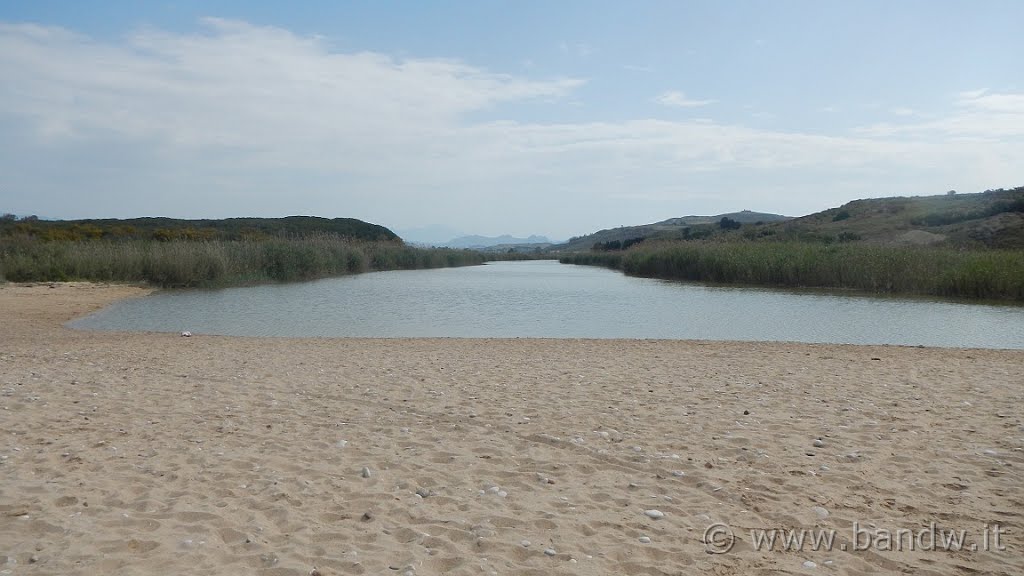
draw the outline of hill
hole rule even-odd
[[[0,218],[0,236],[23,235],[48,240],[81,240],[95,238],[120,238],[170,240],[174,239],[229,240],[276,237],[302,237],[323,234],[368,241],[401,241],[398,236],[386,227],[350,218],[326,218],[306,216],[292,216],[281,218],[242,218],[189,220],[157,217],[118,219],[44,220],[32,216],[20,218],[6,215]]]
[[[763,224],[788,221],[791,217],[775,214],[745,211],[709,216],[687,216],[667,219],[656,223],[602,230],[588,235],[572,238],[568,242],[552,246],[551,250],[564,251],[583,251],[592,249],[596,245],[614,245],[617,241],[621,247],[623,243],[634,243],[639,239],[645,240],[660,239],[685,239],[696,233],[696,237],[709,236],[724,218],[743,224]]]
[[[880,244],[914,244],[939,245],[962,248],[989,248],[1024,249],[1024,186],[1013,189],[1000,189],[968,194],[948,193],[944,195],[917,197],[897,197],[855,200],[841,206],[773,225],[757,233],[758,237],[788,240],[857,241]]]

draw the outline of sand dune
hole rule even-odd
[[[61,327],[61,322],[145,289],[81,284],[0,288],[0,574],[539,574],[764,574],[775,573],[896,574],[1024,574],[1024,352],[677,341],[268,339],[80,332]],[[963,530],[978,550],[855,550],[855,525],[876,538],[883,530],[926,529],[934,523],[938,530]],[[774,528],[836,530],[833,550],[756,550],[753,530]],[[736,545],[726,553],[710,554],[704,530],[718,522],[733,532]],[[985,526],[999,526],[1001,550],[981,539]]]

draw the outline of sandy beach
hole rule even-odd
[[[1024,352],[698,341],[282,339],[83,332],[62,324],[120,298],[143,296],[147,288],[77,284],[8,286],[0,293],[0,574],[206,574],[210,575],[459,574],[1023,574],[1024,563]],[[760,530],[807,530],[803,550],[756,543]],[[963,531],[967,541],[959,550],[947,550],[927,536]],[[814,534],[834,534],[832,549],[811,550]]]

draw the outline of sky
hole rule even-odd
[[[0,212],[66,219],[153,216],[192,218],[306,215],[359,218],[405,232],[528,236],[536,233],[560,240],[606,228],[745,209],[791,215],[805,215],[859,198],[968,192],[1024,185],[1024,1],[595,1],[269,2],[241,1],[89,2],[0,0]]]

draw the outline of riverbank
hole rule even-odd
[[[560,257],[560,263],[605,266],[634,276],[747,286],[850,289],[867,293],[938,296],[951,298],[1024,302],[1024,252],[1017,250],[960,250],[948,248],[850,243],[831,244],[789,241],[784,242],[700,241],[672,242],[667,241],[642,244],[625,251],[596,251],[571,254]]]
[[[1013,351],[674,341],[245,338],[80,332],[61,324],[118,299],[146,294],[147,288],[69,284],[23,286],[0,286],[0,409],[4,431],[0,449],[0,569],[25,574],[157,573],[358,574],[595,574],[711,572],[719,573],[1020,573],[1024,568],[1024,480],[1017,471],[1024,463],[1023,352]],[[848,550],[854,526],[871,531],[926,528],[934,521],[941,529],[962,530],[980,547],[985,526],[1000,526],[1002,551]],[[755,551],[749,531],[760,528],[835,529],[837,550]],[[728,554],[709,554],[702,535],[715,522],[731,527],[738,541]]]
[[[19,282],[44,282],[74,280],[100,282],[141,282],[160,287],[198,287],[209,288],[307,280],[375,271],[437,268],[483,264],[485,255],[473,251],[408,246],[399,241],[366,241],[322,233],[291,237],[231,240],[204,240],[102,239],[69,241],[44,241],[29,237],[0,237],[0,280]]]

